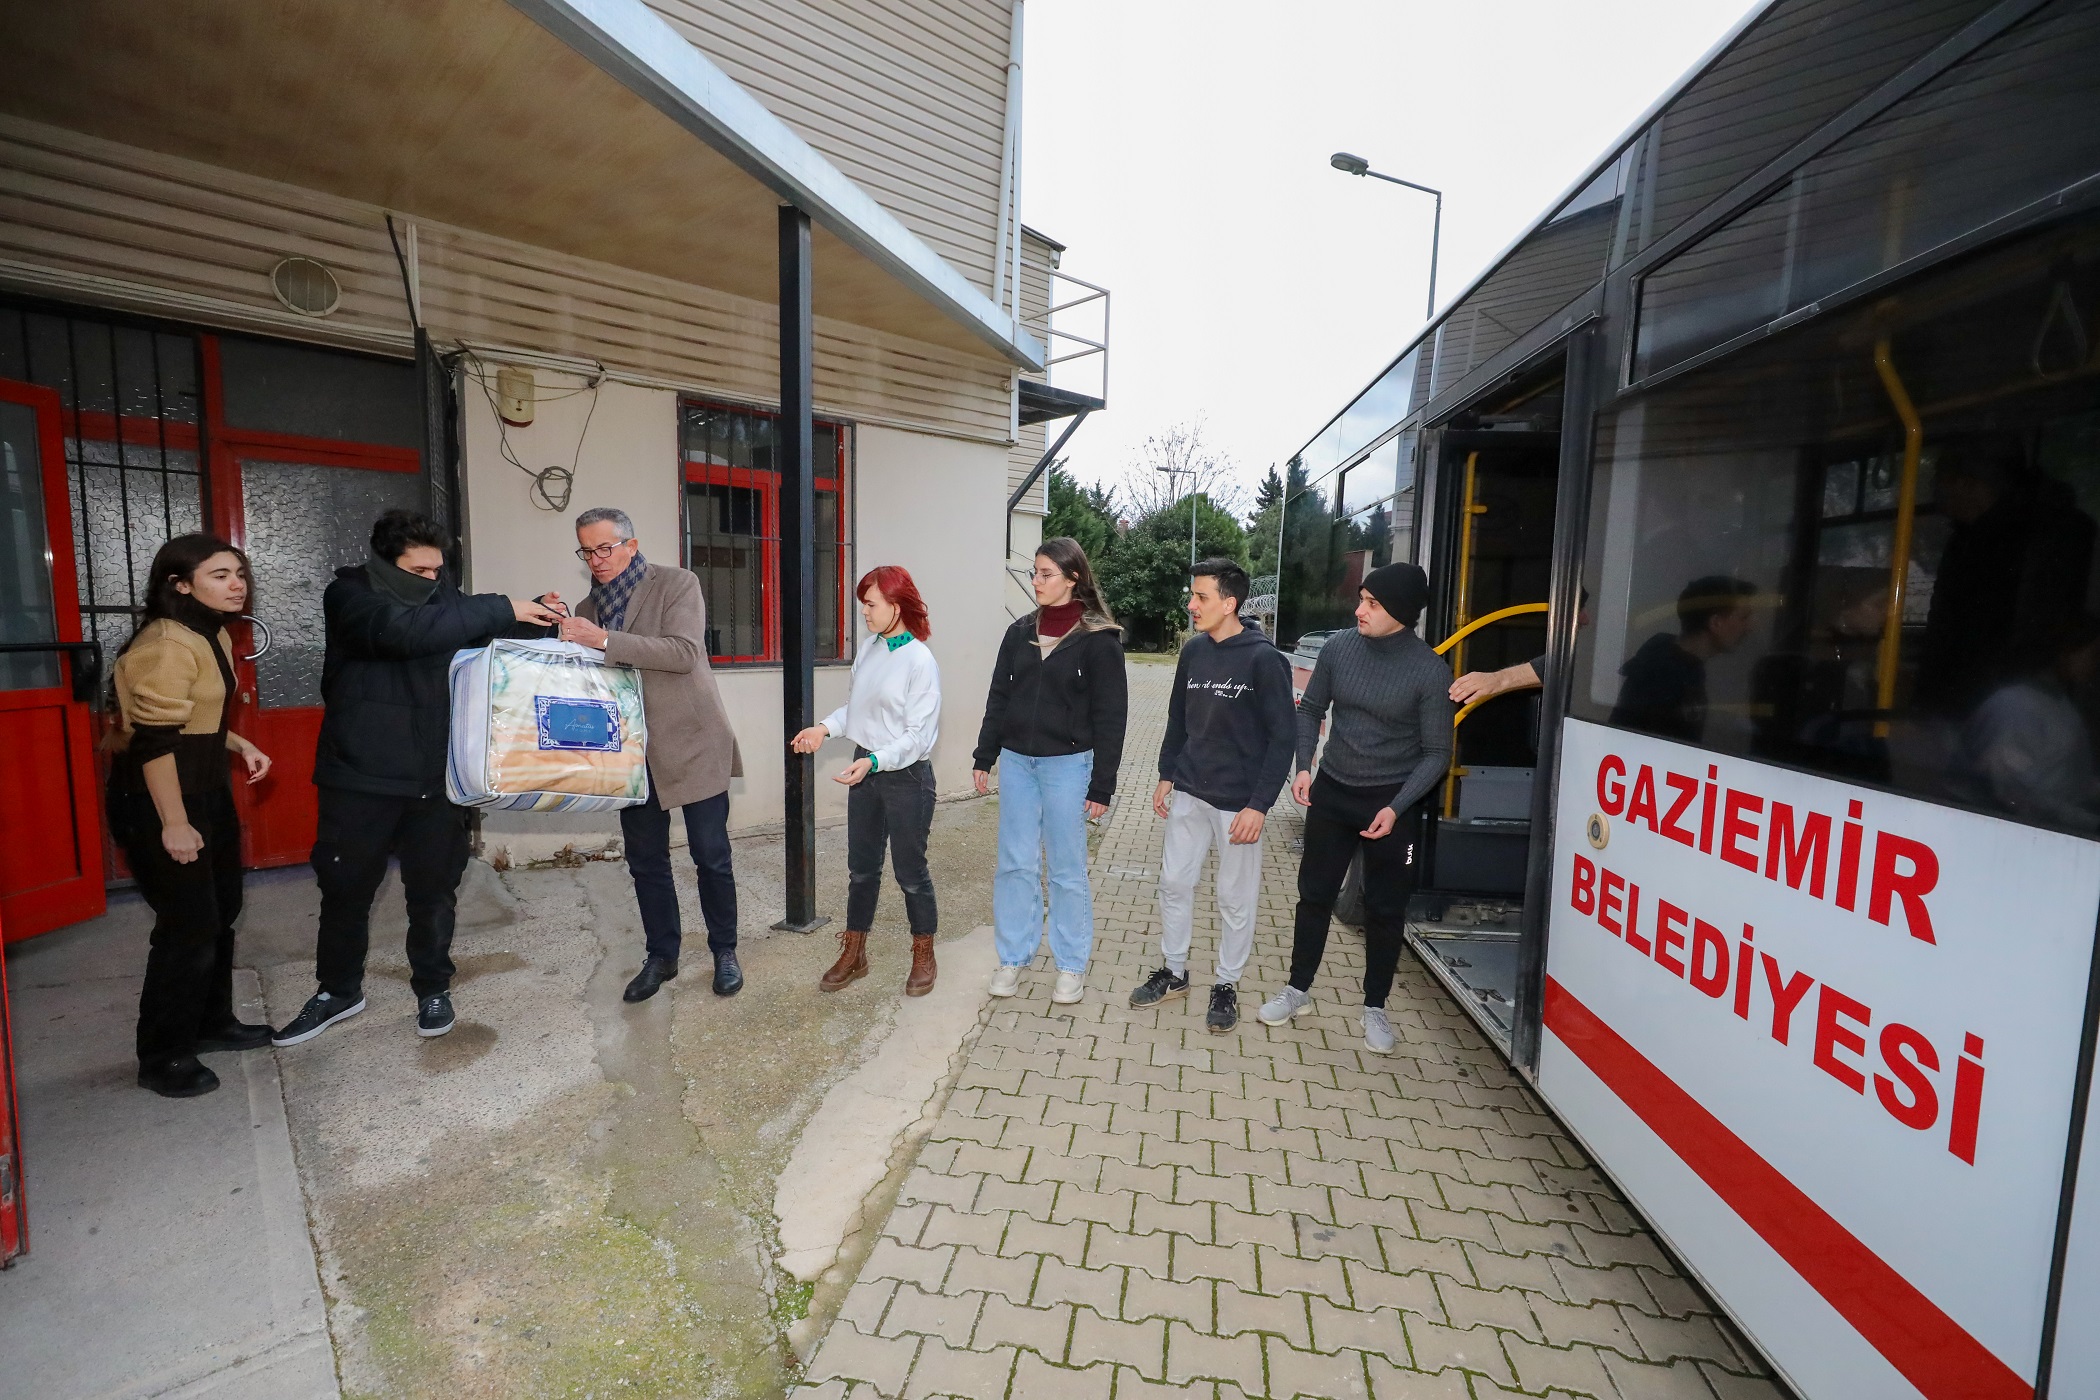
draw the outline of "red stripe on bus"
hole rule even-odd
[[[1754,1231],[1928,1400],[2031,1400],[2034,1388],[1967,1332],[1555,980],[1547,978],[1543,1023]]]

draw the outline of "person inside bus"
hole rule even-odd
[[[1610,717],[1611,723],[1663,737],[1696,743],[1703,735],[1707,713],[1706,666],[1712,658],[1735,650],[1747,638],[1756,617],[1748,601],[1757,591],[1753,584],[1732,576],[1712,575],[1692,580],[1677,598],[1678,634],[1659,633],[1649,638],[1621,668],[1622,686]]]
[[[1366,1049],[1381,1055],[1393,1051],[1395,1040],[1385,1008],[1399,957],[1406,906],[1416,881],[1414,811],[1446,772],[1451,754],[1453,723],[1450,670],[1413,628],[1429,595],[1426,575],[1416,564],[1395,562],[1373,570],[1362,581],[1354,631],[1338,632],[1323,645],[1297,711],[1293,799],[1306,810],[1290,973],[1287,985],[1259,1008],[1258,1017],[1266,1025],[1282,1025],[1311,1007],[1310,989],[1321,964],[1333,909],[1351,862],[1362,850],[1366,909],[1362,1025]],[[1312,761],[1331,708],[1331,721],[1315,777]]]
[[[1541,687],[1548,660],[1543,654],[1529,660],[1490,672],[1473,671],[1457,676],[1447,694],[1454,703],[1462,706],[1510,691]],[[1586,627],[1590,624],[1588,588],[1583,587],[1579,595],[1577,628]]]
[[[2061,621],[2084,612],[2096,531],[2094,520],[2079,508],[2069,487],[2029,467],[2020,439],[2009,435],[1951,437],[1935,445],[1935,502],[1951,526],[1934,579],[1919,658],[1915,702],[1923,710],[1960,719],[2013,675],[2020,659],[2045,654]]]
[[[267,776],[272,760],[227,725],[236,683],[225,624],[247,611],[251,588],[248,559],[221,538],[191,533],[169,540],[155,555],[142,619],[112,667],[118,724],[105,745],[114,751],[106,790],[110,830],[155,917],[140,1000],[136,1036],[139,1085],[167,1098],[192,1097],[214,1091],[221,1081],[197,1054],[258,1048],[269,1043],[269,1027],[239,1021],[231,992],[235,927],[243,902],[240,827],[229,780],[228,754],[242,762],[251,785]]]
[[[1963,727],[1954,765],[1956,795],[2028,820],[2086,834],[2100,828],[2100,781],[2096,776],[2090,731],[2083,706],[2100,671],[2100,621],[2082,613],[2059,620],[2051,644],[1982,701]]]
[[[398,858],[408,917],[406,944],[420,1037],[443,1036],[456,1022],[448,990],[455,970],[450,957],[457,889],[470,857],[469,811],[450,802],[445,787],[450,721],[449,666],[453,653],[508,635],[541,635],[558,617],[537,601],[461,593],[444,572],[450,533],[420,514],[390,509],[373,524],[368,563],[338,569],[323,595],[326,646],[321,686],[324,710],[312,778],[318,790],[318,832],[311,859],[321,895],[316,954],[317,991],[272,1040],[281,1047],[303,1043],[365,1008],[363,989],[371,907],[391,858]]]

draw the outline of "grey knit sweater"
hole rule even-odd
[[[1334,634],[1321,650],[1296,714],[1296,772],[1311,769],[1322,722],[1333,709],[1321,768],[1331,779],[1353,788],[1393,787],[1395,795],[1386,805],[1399,813],[1426,795],[1447,770],[1452,746],[1454,708],[1447,694],[1453,678],[1449,667],[1410,627],[1387,637],[1369,638],[1353,629]]]

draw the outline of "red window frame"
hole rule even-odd
[[[781,664],[780,617],[778,603],[780,474],[775,471],[691,461],[688,456],[681,463],[679,511],[682,562],[685,567],[694,569],[686,487],[694,485],[722,485],[757,491],[760,500],[758,586],[761,650],[760,654],[710,654],[711,664],[727,666],[760,666]],[[818,660],[820,665],[850,663],[846,602],[848,583],[848,424],[818,418],[815,426],[832,429],[835,451],[832,463],[814,462],[813,490],[836,496],[835,578],[830,583],[836,599],[836,657]],[[680,403],[680,453],[685,457],[684,416],[691,409],[737,414],[778,423],[778,413],[748,407],[686,398]]]

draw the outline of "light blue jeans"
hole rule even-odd
[[[1042,858],[1047,851],[1049,882],[1049,938],[1053,958],[1059,971],[1085,973],[1091,956],[1093,925],[1084,804],[1093,766],[1093,752],[1034,758],[1002,749],[999,756],[1000,816],[994,895],[995,946],[1001,965],[1019,967],[1031,963],[1041,943],[1043,931]]]

